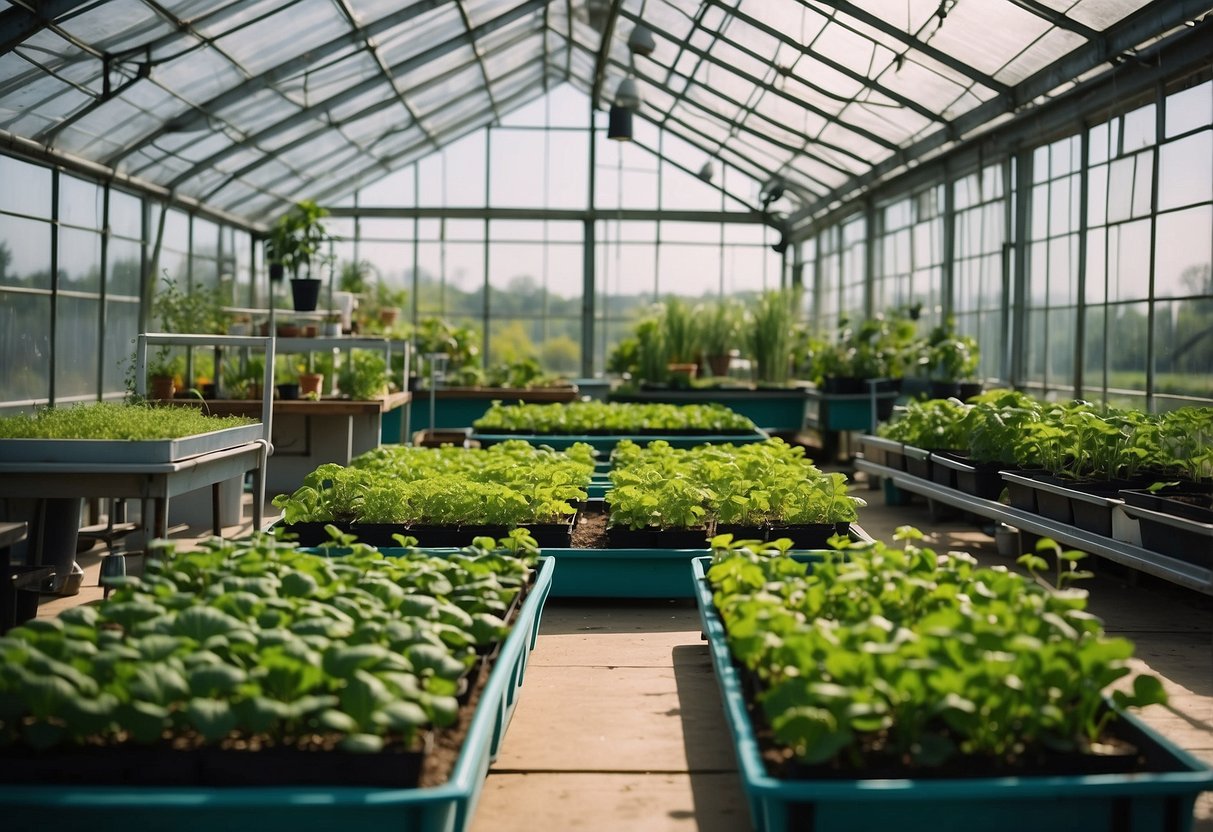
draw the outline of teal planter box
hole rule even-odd
[[[412,832],[461,832],[468,829],[492,759],[500,745],[518,699],[530,651],[534,646],[556,564],[551,558],[544,558],[510,635],[506,639],[483,692],[449,781],[441,786],[412,789],[296,787],[266,788],[219,788],[55,786],[0,786],[0,803],[4,828],[14,830],[52,829],[56,832],[129,832],[163,830],[178,832],[214,832],[225,829],[256,829],[260,832],[331,832],[337,830]]]
[[[522,440],[535,445],[545,445],[557,450],[564,450],[576,443],[588,444],[603,454],[609,454],[618,442],[627,439],[644,446],[653,441],[662,440],[677,448],[687,448],[710,444],[742,444],[764,441],[770,437],[765,431],[757,430],[749,433],[725,434],[616,435],[564,435],[516,434],[485,434],[473,432],[470,438],[485,447],[509,440]]]
[[[692,562],[693,584],[741,774],[756,832],[811,829],[815,832],[853,832],[857,830],[896,830],[900,832],[1075,832],[1079,830],[1119,830],[1181,832],[1191,829],[1194,804],[1199,793],[1213,787],[1213,770],[1156,734],[1129,713],[1121,717],[1159,771],[1129,774],[954,779],[782,780],[768,776],[749,717],[739,675],[728,650],[723,624],[716,613],[705,575],[711,559],[702,556]]]
[[[552,597],[635,598],[693,598],[694,590],[688,567],[692,559],[705,555],[706,549],[548,549],[543,553],[556,559],[558,568],[552,587]]]

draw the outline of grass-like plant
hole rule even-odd
[[[208,416],[192,408],[158,407],[147,404],[102,402],[86,405],[41,409],[32,414],[21,414],[0,418],[0,439],[42,439],[153,440],[172,439],[257,423],[252,419],[235,416]]]

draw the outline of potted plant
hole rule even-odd
[[[969,381],[977,370],[980,362],[980,353],[977,340],[970,336],[956,332],[954,319],[949,318],[944,324],[934,327],[922,345],[918,362],[930,380],[929,389],[931,398],[943,398],[954,397],[965,400],[981,391],[981,383]]]
[[[338,368],[337,384],[342,394],[354,400],[366,401],[382,397],[388,390],[387,366],[382,355],[373,351],[361,350],[352,350],[347,361]]]
[[[789,380],[791,368],[793,336],[795,328],[795,295],[779,291],[771,291],[762,295],[748,317],[746,324],[746,336],[749,353],[755,364],[755,379],[759,384],[784,385]]]
[[[701,343],[705,363],[711,376],[720,378],[727,377],[733,352],[738,345],[740,311],[736,304],[728,300],[720,300],[709,308],[701,306],[695,312],[700,331]]]
[[[316,308],[322,280],[313,273],[313,265],[318,266],[329,259],[322,249],[330,237],[321,221],[329,212],[310,199],[299,202],[275,223],[266,244],[266,254],[271,266],[271,279],[274,279],[274,266],[290,272],[294,307],[298,311],[311,311]]]
[[[699,338],[696,329],[697,317],[687,305],[676,297],[669,297],[664,305],[661,314],[661,320],[667,363],[666,367],[668,381],[671,387],[679,389],[689,388],[696,377],[698,368]]]

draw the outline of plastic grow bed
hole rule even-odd
[[[590,549],[545,549],[544,554],[556,558],[559,566],[553,582],[552,597],[563,598],[573,597],[635,599],[659,598],[678,599],[696,597],[696,588],[687,567],[689,563],[708,554],[707,547],[696,549],[622,548]],[[850,538],[859,541],[871,541],[870,537],[855,523],[850,524]]]
[[[169,463],[220,450],[241,446],[261,438],[263,433],[263,424],[255,423],[172,439],[148,440],[35,439],[0,439],[0,458],[8,462],[53,463],[149,464]]]
[[[711,558],[699,557],[692,562],[693,584],[753,822],[756,832],[783,832],[794,829],[811,829],[817,832],[894,829],[904,832],[944,832],[978,830],[985,832],[1071,832],[1075,830],[1156,830],[1160,832],[1184,832],[1191,829],[1195,798],[1213,785],[1213,770],[1127,714],[1121,716],[1129,731],[1154,746],[1150,751],[1169,771],[1126,774],[952,779],[782,780],[768,775],[748,713],[740,679],[727,646],[723,623],[716,613],[705,575]]]
[[[261,832],[330,832],[335,829],[405,832],[459,832],[468,828],[488,771],[516,704],[530,650],[534,646],[556,564],[551,558],[543,558],[514,627],[506,638],[484,690],[449,781],[437,787],[409,789],[338,787],[209,788],[82,786],[0,786],[0,804],[6,829],[53,829],[59,832],[166,830],[177,832],[213,832],[217,829],[257,829]]]

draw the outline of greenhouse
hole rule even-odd
[[[0,805],[10,828],[385,828],[432,832],[583,828],[652,830],[1081,829],[1213,830],[1213,2],[1166,0],[12,0],[0,5],[0,559]]]

